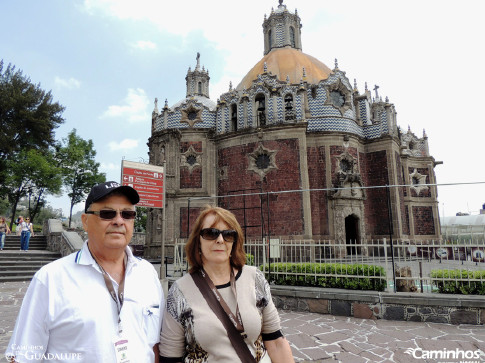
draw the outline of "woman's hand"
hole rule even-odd
[[[280,337],[274,340],[264,341],[265,347],[273,363],[295,363],[292,353],[291,348],[287,340],[283,337]]]

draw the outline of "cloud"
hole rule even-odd
[[[75,89],[79,89],[81,85],[81,82],[75,78],[63,79],[57,76],[56,75],[54,82],[56,87],[60,89],[68,89],[70,90]]]
[[[113,141],[108,144],[110,151],[128,150],[136,148],[139,144],[139,140],[129,139],[125,139],[118,143],[117,143]]]
[[[103,172],[117,170],[121,169],[120,168],[120,164],[108,163],[104,163],[103,161],[100,165],[100,171]]]
[[[146,50],[153,50],[157,48],[157,46],[154,42],[141,40],[134,43],[133,42],[132,47],[137,49]]]
[[[128,89],[128,93],[121,105],[112,105],[99,117],[104,118],[123,118],[132,123],[139,122],[145,122],[150,120],[150,114],[148,111],[148,107],[150,103],[145,91],[142,89],[139,88],[135,89]]]

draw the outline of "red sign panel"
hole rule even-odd
[[[155,208],[163,208],[163,185],[164,187],[163,178],[164,178],[163,167],[147,164],[133,162],[122,160],[122,185],[127,185],[133,187],[138,193],[140,197],[140,201],[137,205],[139,206]]]

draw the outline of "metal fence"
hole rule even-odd
[[[248,264],[258,266],[265,270],[270,281],[289,281],[293,284],[298,275],[307,282],[322,279],[329,281],[343,279],[356,279],[385,281],[384,285],[387,291],[403,291],[430,292],[437,291],[439,286],[451,282],[456,285],[483,284],[485,289],[485,258],[485,241],[462,241],[454,243],[449,241],[439,241],[417,242],[406,240],[387,240],[363,241],[344,244],[339,244],[329,240],[320,241],[308,240],[290,240],[272,237],[271,240],[249,240],[245,242],[245,250],[248,255]],[[166,259],[166,275],[170,278],[177,278],[187,272],[187,264],[184,251],[185,239],[180,239],[171,244],[167,244],[165,253]],[[380,269],[361,267],[365,265],[376,266]],[[443,274],[443,270],[455,272]],[[294,264],[300,264],[297,269]]]

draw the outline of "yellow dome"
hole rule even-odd
[[[238,90],[247,89],[251,87],[253,80],[257,79],[258,75],[264,73],[264,64],[266,61],[267,67],[267,71],[277,76],[278,80],[285,82],[288,75],[291,83],[294,84],[299,83],[303,76],[303,68],[305,68],[306,78],[303,80],[311,84],[316,84],[322,80],[327,79],[332,72],[327,66],[315,58],[291,47],[274,49],[262,58],[247,74],[236,88]]]

